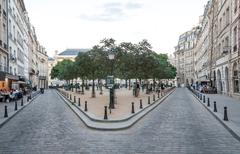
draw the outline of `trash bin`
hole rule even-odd
[[[40,91],[43,95],[44,93],[44,88],[40,88]]]

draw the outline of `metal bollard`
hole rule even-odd
[[[143,107],[142,103],[142,99],[140,99],[140,109],[144,108]]]
[[[81,106],[80,99],[79,97],[78,100],[78,106]]]
[[[74,103],[76,103],[76,96],[74,96]]]
[[[104,115],[104,120],[107,120],[108,119],[107,110],[107,106],[104,106],[105,110]]]
[[[15,101],[15,109],[13,110],[17,111],[18,109],[17,105],[17,101]]]
[[[203,103],[205,103],[206,102],[205,95],[203,97]]]
[[[155,94],[153,94],[153,102],[155,102]]]
[[[214,112],[217,112],[217,108],[216,101],[214,101]]]
[[[8,117],[8,113],[7,106],[5,106],[4,118],[7,118]]]
[[[88,112],[86,111],[88,111],[87,105],[87,101],[85,101],[85,107],[84,111]]]
[[[228,107],[224,107],[224,119],[222,120],[227,121],[228,121],[227,108]]]
[[[21,106],[23,106],[24,105],[23,98],[21,100]]]
[[[200,100],[202,100],[202,94],[200,94]]]
[[[131,113],[134,114],[135,113],[134,106],[134,102],[132,102],[132,109]]]
[[[150,101],[150,96],[148,96],[148,104],[152,103]]]
[[[210,107],[210,99],[208,98],[207,106]]]

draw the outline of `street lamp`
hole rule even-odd
[[[109,76],[109,80],[108,83],[110,86],[109,85],[110,94],[110,98],[109,107],[110,109],[114,109],[115,108],[114,103],[114,95],[115,91],[114,88],[115,90],[114,83],[113,68],[113,64],[115,63],[113,63],[115,58],[115,54],[110,50],[108,53],[108,57],[110,61],[111,59],[111,76]]]

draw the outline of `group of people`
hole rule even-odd
[[[163,84],[158,84],[154,85],[153,83],[146,85],[148,84],[141,84],[141,85],[140,87],[140,83],[138,82],[136,83],[134,83],[133,94],[136,98],[137,97],[139,96],[140,88],[142,86],[142,90],[143,92],[145,88],[147,91],[147,93],[150,93],[154,91],[159,92],[162,90],[166,89],[165,88]]]
[[[18,89],[5,90],[7,89],[1,89],[0,92],[0,98],[2,102],[7,102],[9,101],[18,99],[23,97],[23,91],[22,89],[16,90]]]

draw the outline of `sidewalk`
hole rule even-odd
[[[9,119],[13,118],[11,117],[13,116],[27,105],[30,103],[28,102],[27,101],[27,96],[29,95],[25,95],[23,98],[23,106],[21,106],[21,99],[17,100],[17,109],[19,110],[15,111],[15,101],[7,102],[8,103],[4,102],[0,102],[0,127]],[[40,91],[37,91],[33,92],[31,96],[32,96],[32,100],[36,95],[38,95]],[[5,106],[7,106],[8,116],[7,118],[4,118],[5,108]]]
[[[204,104],[199,98],[198,100],[221,122],[230,132],[234,136],[239,140],[240,140],[240,101],[236,99],[225,95],[217,94],[211,94],[199,93],[202,94],[202,98],[204,95],[206,99],[206,101]],[[224,116],[224,107],[227,107],[227,111],[228,119],[230,121],[225,121],[223,120]],[[217,112],[213,112],[214,108],[214,101],[216,101],[217,108]],[[208,97],[210,100],[210,107],[207,106]]]

